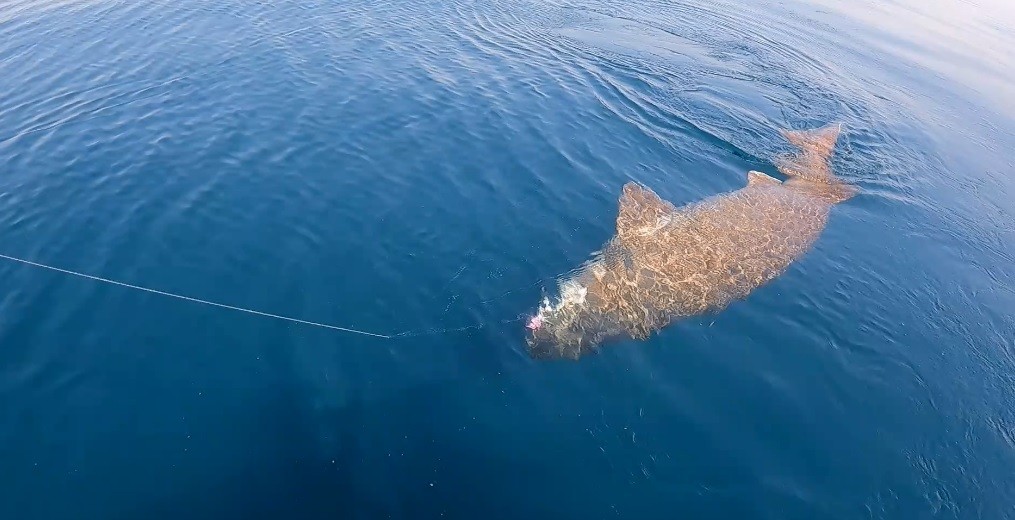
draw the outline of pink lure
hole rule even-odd
[[[539,316],[533,316],[527,323],[526,327],[531,330],[535,330],[539,329],[542,325],[542,318]]]

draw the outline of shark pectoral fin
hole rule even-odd
[[[783,182],[764,173],[752,170],[748,172],[747,177],[748,186],[770,184],[779,185]]]
[[[664,201],[650,189],[633,182],[628,182],[623,188],[619,203],[619,210],[617,220],[617,235],[622,240],[643,229],[657,225],[660,219],[676,210],[673,205]]]

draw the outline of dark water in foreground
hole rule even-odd
[[[665,1],[661,2],[532,1],[481,2],[9,0],[0,5],[0,253],[197,297],[386,334],[411,329],[482,327],[395,340],[352,335],[200,306],[0,260],[0,518],[435,518],[1015,518],[1015,238],[1013,234],[1015,121],[1015,10],[1004,2]],[[636,179],[678,204],[741,187],[750,168],[774,173],[772,158],[788,149],[775,129],[838,121],[847,125],[834,167],[864,193],[835,209],[817,247],[780,278],[720,314],[681,322],[644,343],[624,342],[578,362],[534,362],[525,353],[518,315],[533,310],[544,286],[585,259],[611,235],[620,185]]]

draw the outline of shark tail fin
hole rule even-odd
[[[827,161],[834,150],[838,137],[841,132],[842,127],[842,123],[834,123],[818,129],[808,130],[781,130],[782,135],[792,144],[798,148],[802,155],[808,155],[812,156],[816,159]]]
[[[826,193],[837,203],[856,195],[856,188],[843,182],[835,176],[831,168],[830,159],[842,128],[842,123],[834,123],[821,128],[809,130],[780,130],[783,136],[798,149],[796,154],[781,156],[776,160],[776,166],[781,173],[791,178],[797,178],[814,183],[827,185]]]

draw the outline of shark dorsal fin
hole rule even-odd
[[[764,173],[752,170],[748,172],[747,177],[748,186],[771,184],[777,185],[782,184],[779,180],[772,177]]]
[[[630,182],[624,185],[619,202],[619,210],[617,220],[617,236],[621,241],[636,235],[642,230],[655,228],[660,220],[675,210],[673,205],[664,201],[650,189],[634,182]]]

